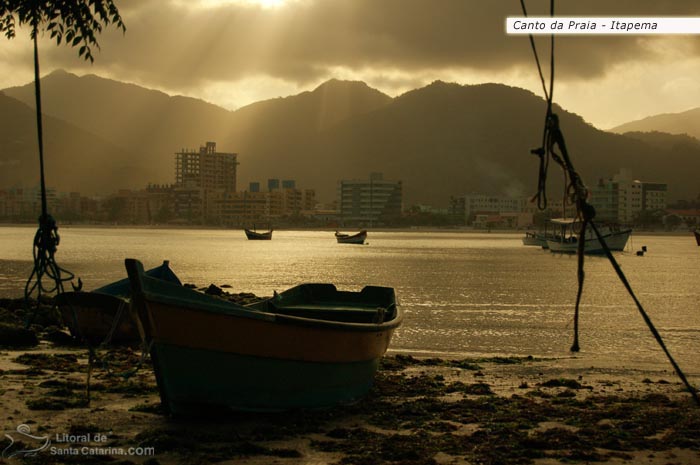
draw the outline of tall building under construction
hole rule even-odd
[[[199,151],[182,149],[182,151],[176,153],[176,187],[195,187],[208,190],[212,189],[236,192],[237,163],[237,153],[224,153],[216,151],[216,142],[206,142],[205,146],[200,147]]]
[[[176,170],[175,185],[173,190],[176,216],[189,221],[198,221],[207,222],[215,213],[215,204],[218,199],[230,193],[235,193],[237,184],[237,154],[217,152],[215,142],[207,142],[198,151],[184,149],[176,153]]]

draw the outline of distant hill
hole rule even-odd
[[[139,161],[140,169],[152,176],[151,181],[161,183],[172,182],[174,175],[174,152],[187,147],[196,148],[205,141],[221,138],[225,130],[230,112],[224,109],[199,100],[178,96],[172,97],[164,93],[91,75],[79,77],[64,71],[56,71],[42,78],[42,107],[45,114],[61,119],[92,133],[132,154]],[[4,93],[34,108],[34,87],[31,83],[24,86],[6,89]],[[95,151],[87,149],[86,158]]]
[[[673,134],[687,134],[700,140],[700,107],[683,112],[662,114],[651,116],[638,120],[626,123],[609,130],[616,133],[639,132],[651,132],[655,131]]]
[[[468,192],[484,192],[497,194],[530,195],[536,188],[537,160],[528,150],[540,146],[545,103],[541,98],[522,89],[496,84],[468,86],[436,82],[429,86],[409,92],[395,99],[392,103],[362,118],[354,118],[328,131],[322,138],[322,153],[334,151],[333,163],[341,163],[341,171],[359,176],[368,169],[382,171],[405,181],[408,200],[440,204],[451,195]],[[672,184],[671,195],[696,197],[698,186],[688,171],[700,169],[700,147],[681,152],[652,145],[646,141],[609,133],[596,129],[581,118],[560,108],[556,108],[573,162],[587,183],[594,184],[599,178],[611,176],[624,167],[641,179],[656,180]],[[552,164],[549,178],[550,196],[561,196],[561,170]]]
[[[288,97],[268,100],[252,104],[233,112],[229,120],[228,133],[220,140],[224,147],[233,147],[239,154],[241,180],[244,186],[248,181],[279,177],[298,180],[300,187],[318,188],[328,200],[335,194],[335,183],[345,175],[338,167],[335,147],[328,147],[326,151],[316,150],[317,144],[322,134],[334,127],[354,118],[362,119],[379,109],[391,104],[392,98],[360,82],[331,80],[311,91]]]
[[[142,186],[156,174],[145,170],[140,164],[139,157],[108,142],[95,135],[62,120],[45,115],[43,119],[44,137],[45,168],[47,184],[62,191],[78,191],[94,193],[105,193],[112,192],[116,186],[131,188]],[[36,121],[35,111],[23,103],[7,96],[0,92],[0,187],[11,187],[20,185],[31,187],[39,185],[39,168]]]
[[[195,149],[206,141],[216,141],[220,151],[240,153],[241,166],[239,172],[243,181],[273,177],[293,178],[297,172],[292,158],[278,166],[263,166],[251,155],[270,146],[282,151],[284,157],[291,156],[290,147],[307,142],[323,129],[352,115],[368,112],[391,101],[389,97],[363,83],[332,80],[312,91],[289,97],[258,102],[233,112],[197,99],[179,96],[170,96],[161,92],[92,75],[79,76],[63,71],[56,71],[42,78],[42,106],[44,113],[74,124],[126,150],[138,159],[143,172],[153,177],[149,181],[160,183],[172,183],[174,179],[174,153],[183,148]],[[34,107],[34,85],[30,83],[23,86],[4,89],[6,94]]]
[[[360,82],[330,80],[313,90],[296,95],[259,102],[232,112],[200,100],[169,96],[163,93],[93,76],[79,77],[60,71],[43,79],[46,114],[61,119],[113,145],[112,151],[104,154],[87,145],[77,149],[86,159],[98,155],[120,166],[137,166],[134,171],[113,177],[110,188],[124,187],[139,178],[159,183],[174,181],[174,152],[184,147],[195,148],[209,139],[217,142],[219,150],[239,153],[239,185],[245,189],[248,181],[272,178],[297,179],[297,186],[316,188],[321,201],[333,200],[338,180],[345,178],[367,178],[370,172],[382,171],[387,179],[404,180],[405,204],[446,205],[451,195],[475,192],[526,196],[535,192],[538,160],[528,152],[541,144],[545,101],[527,90],[496,84],[467,86],[438,82],[392,98]],[[589,184],[627,167],[637,178],[670,183],[670,198],[695,198],[698,194],[697,181],[690,175],[700,171],[700,147],[688,143],[682,136],[627,136],[598,130],[576,115],[556,107],[574,163]],[[9,94],[32,104],[34,90],[30,85],[6,90]],[[551,197],[559,197],[562,175],[553,165],[549,176]]]

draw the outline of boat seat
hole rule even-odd
[[[280,314],[314,319],[344,322],[351,322],[362,323],[377,322],[380,306],[364,307],[320,304],[313,304],[305,303],[299,305],[275,306],[274,313]],[[382,320],[392,319],[393,315],[387,309],[382,316]]]

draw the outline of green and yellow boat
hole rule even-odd
[[[146,276],[139,261],[128,258],[125,262],[132,288],[132,297],[142,333],[151,346],[151,355],[163,405],[171,414],[186,415],[219,412],[223,409],[265,411],[326,407],[353,401],[368,393],[380,360],[387,349],[394,331],[401,324],[402,316],[393,288],[368,286],[358,292],[338,291],[333,284],[302,284],[251,306],[242,306]]]

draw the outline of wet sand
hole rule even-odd
[[[700,411],[671,370],[633,367],[593,366],[583,356],[555,359],[517,358],[459,359],[417,358],[403,354],[386,355],[369,396],[353,404],[330,409],[279,413],[223,413],[217,418],[197,419],[170,418],[161,412],[155,379],[147,357],[143,362],[138,348],[101,349],[91,375],[89,405],[86,394],[88,355],[85,348],[65,346],[71,341],[45,328],[38,333],[42,342],[30,349],[0,349],[0,451],[11,443],[4,433],[23,443],[12,445],[8,452],[39,447],[51,439],[50,447],[20,461],[30,463],[194,464],[216,463],[237,464],[531,464],[546,465],[580,463],[687,465],[700,463]],[[35,439],[17,433],[18,425],[26,425]],[[3,463],[16,463],[21,459],[5,459]]]

